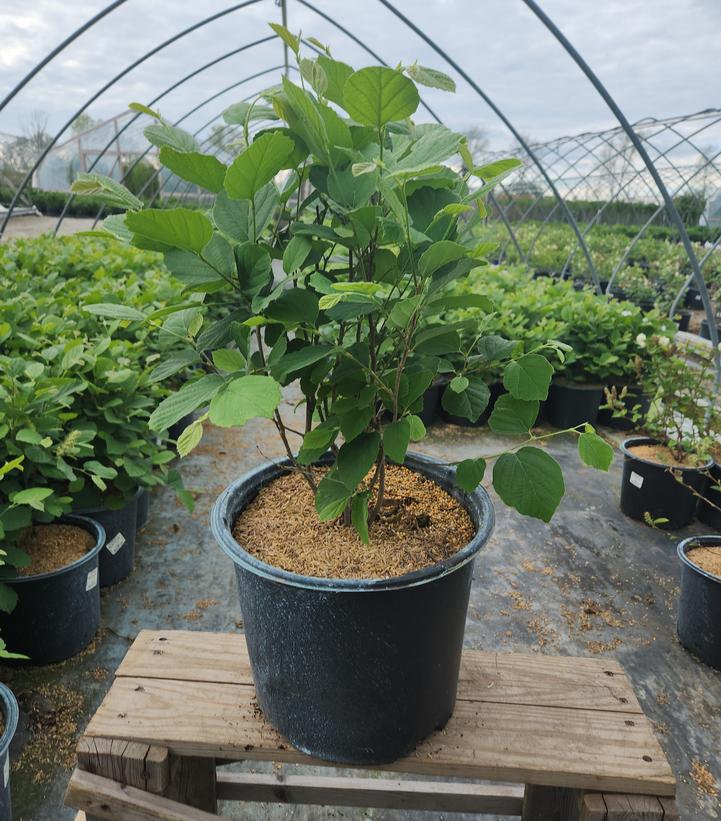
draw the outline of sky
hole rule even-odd
[[[631,120],[690,113],[721,105],[719,82],[721,75],[721,0],[540,0],[542,7],[586,59]],[[614,117],[573,62],[521,0],[394,0],[395,6],[438,43],[491,98],[524,137],[541,140],[615,125]],[[173,35],[232,4],[230,0],[171,0],[128,0],[65,49],[0,112],[0,133],[20,134],[37,111],[47,118],[48,129],[55,136],[82,105],[130,64]],[[479,126],[487,132],[494,148],[504,149],[514,142],[510,132],[461,77],[436,53],[377,0],[312,0],[313,5],[347,28],[390,64],[417,62],[447,71],[458,83],[456,95],[425,89],[422,96],[448,126],[461,130]],[[224,16],[163,49],[140,64],[90,104],[87,110],[92,117],[105,119],[123,112],[130,101],[148,102],[194,70],[232,50],[269,35],[267,21],[280,21],[280,10],[274,0],[262,0]],[[57,44],[107,4],[110,0],[0,0],[0,99]],[[224,87],[282,63],[282,47],[277,39],[224,59],[166,95],[156,104],[164,116],[174,120]],[[288,0],[289,28],[330,44],[335,57],[359,67],[375,61],[346,35],[297,0]],[[275,82],[280,72],[273,71],[217,98],[185,121],[191,131],[219,114],[228,105]]]

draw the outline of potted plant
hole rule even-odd
[[[680,542],[678,546],[678,555],[681,562],[681,581],[677,622],[677,631],[680,643],[696,655],[706,664],[721,671],[721,537],[717,535],[691,537]]]
[[[621,510],[628,516],[665,529],[677,529],[689,523],[694,517],[698,498],[704,490],[707,473],[714,461],[709,457],[708,426],[708,413],[713,394],[713,377],[711,363],[692,364],[668,337],[654,336],[638,340],[649,354],[641,375],[642,389],[652,400],[642,424],[646,436],[628,439],[621,446],[624,457],[621,497]]]
[[[450,88],[452,80],[424,67],[353,69],[324,52],[317,60],[299,58],[302,86],[286,78],[252,102],[231,107],[224,117],[243,126],[246,146],[227,168],[147,108],[136,106],[158,121],[145,134],[160,147],[160,160],[175,173],[217,195],[209,211],[146,209],[111,179],[83,176],[79,187],[123,203],[128,213],[103,228],[164,250],[168,266],[195,293],[203,288],[225,299],[229,311],[222,321],[201,319],[184,335],[189,349],[201,353],[209,369],[160,403],[149,420],[152,428],[162,431],[189,412],[201,413],[177,440],[181,455],[199,443],[206,423],[233,428],[256,416],[272,419],[286,450],[286,459],[257,468],[234,482],[217,500],[210,520],[216,538],[235,564],[258,701],[267,718],[299,749],[333,761],[376,763],[395,759],[449,719],[453,709],[473,561],[493,528],[493,508],[480,482],[491,459],[493,484],[501,499],[521,513],[549,520],[563,493],[561,469],[530,431],[553,370],[541,354],[521,355],[503,368],[504,394],[490,416],[494,429],[518,436],[503,453],[448,465],[408,452],[426,433],[418,414],[423,393],[461,351],[459,329],[452,323],[432,323],[450,308],[485,303],[482,293],[458,300],[446,286],[483,263],[484,245],[458,243],[459,220],[475,208],[491,186],[518,164],[511,160],[476,168],[461,136],[440,125],[416,125],[411,119],[420,101],[415,81]],[[458,408],[478,418],[489,397],[475,363],[454,372]],[[575,430],[582,460],[605,469],[612,449],[590,429]],[[278,412],[283,388],[298,387],[303,420],[290,422]],[[145,319],[115,306],[94,305],[91,310],[131,321]],[[273,27],[298,56],[301,41],[282,27]],[[448,162],[459,154],[470,171],[458,174]],[[249,124],[257,118],[268,125],[250,138]]]

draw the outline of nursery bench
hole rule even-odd
[[[379,777],[288,774],[276,767],[272,773],[227,772],[217,766],[236,761],[333,766],[296,751],[265,721],[257,706],[243,635],[179,631],[141,631],[117,671],[115,681],[78,743],[78,761],[66,794],[66,804],[80,811],[76,819],[195,821],[216,818],[217,800],[389,808],[519,816],[529,821],[675,821],[675,778],[620,664],[611,660],[464,651],[455,713],[445,729],[430,736],[410,755],[387,766],[373,768]],[[400,779],[393,773],[417,776]]]

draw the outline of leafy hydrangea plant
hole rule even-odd
[[[229,166],[202,152],[193,137],[138,103],[132,106],[155,119],[145,132],[167,170],[216,196],[208,210],[149,208],[117,182],[97,175],[82,175],[73,190],[105,197],[127,213],[106,219],[102,229],[139,247],[163,251],[168,268],[185,284],[176,304],[155,315],[117,304],[87,305],[89,312],[128,322],[149,322],[185,341],[187,353],[173,353],[163,364],[167,376],[186,366],[189,356],[202,358],[206,370],[163,401],[152,414],[149,425],[159,432],[199,408],[208,408],[182,433],[177,446],[183,456],[199,444],[206,421],[224,427],[240,426],[253,417],[272,418],[292,463],[312,487],[320,520],[344,517],[364,539],[384,500],[386,460],[402,464],[410,444],[426,436],[419,413],[424,392],[439,374],[449,379],[443,406],[452,413],[475,421],[488,405],[489,393],[484,374],[502,361],[505,393],[497,402],[489,423],[494,431],[519,436],[494,458],[493,485],[503,501],[522,513],[548,521],[565,493],[560,467],[531,432],[554,370],[544,352],[563,357],[564,346],[550,340],[531,353],[517,353],[514,341],[478,333],[470,346],[461,346],[460,325],[443,319],[451,309],[472,306],[492,312],[491,300],[481,292],[450,294],[448,286],[484,264],[489,245],[462,241],[461,225],[484,212],[484,196],[519,163],[511,159],[476,168],[462,135],[438,124],[418,124],[411,119],[420,105],[418,84],[453,90],[453,81],[439,72],[418,66],[353,68],[333,58],[329,49],[312,40],[319,53],[315,60],[301,56],[301,39],[273,24],[297,59],[298,83],[286,77],[252,101],[229,107],[224,119],[241,126],[245,145]],[[590,427],[576,429],[582,461],[604,470],[610,465],[612,450]],[[290,429],[278,410],[283,387],[298,381],[306,414],[303,430]],[[457,465],[456,482],[468,492],[484,477],[487,459],[470,457]],[[311,466],[330,449],[334,459],[320,481]],[[205,306],[223,300],[227,310],[220,319]]]

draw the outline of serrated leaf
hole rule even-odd
[[[604,440],[594,432],[585,431],[579,435],[578,448],[579,456],[584,463],[589,466],[604,471],[608,471],[613,460],[613,448]]]
[[[516,434],[527,433],[533,426],[538,416],[539,404],[538,400],[520,400],[509,394],[504,394],[497,399],[489,420],[489,427],[495,432],[503,434]]]
[[[383,432],[383,443],[385,453],[396,463],[401,464],[404,462],[410,441],[411,433],[411,424],[408,418],[404,417],[384,427]]]
[[[526,446],[514,453],[503,454],[495,464],[493,474],[493,486],[505,504],[515,508],[520,513],[548,522],[552,517],[565,492],[565,487],[562,472],[557,462],[545,451],[536,447]]]
[[[138,212],[129,212],[125,219],[126,226],[135,234],[169,246],[179,248],[199,254],[211,239],[213,232],[212,223],[203,213],[184,208],[174,209],[148,209]]]
[[[469,380],[464,376],[459,376],[454,377],[449,384],[450,389],[455,393],[461,393],[466,390],[469,384]]]
[[[504,386],[515,398],[525,400],[546,400],[548,396],[548,391],[553,373],[553,367],[546,358],[538,354],[527,354],[510,363],[504,368],[503,382]]]
[[[272,180],[284,166],[287,159],[294,150],[294,142],[279,132],[269,132],[260,136],[244,151],[237,157],[228,169],[225,179],[225,189],[230,197],[237,199],[252,199],[261,188]]]
[[[405,68],[406,72],[415,82],[428,87],[435,88],[451,92],[456,92],[456,85],[454,80],[449,76],[439,70],[414,64]]]
[[[159,148],[165,146],[170,147],[182,152],[188,152],[197,151],[199,146],[193,136],[179,127],[173,126],[163,121],[154,123],[146,127],[143,133],[150,143]]]
[[[361,124],[378,128],[392,121],[402,120],[412,115],[416,110],[420,101],[419,95],[414,83],[400,72],[387,67],[373,66],[357,70],[346,80],[343,90],[343,107],[354,120]]]
[[[197,152],[181,152],[168,146],[164,146],[160,149],[159,158],[161,163],[179,177],[187,181],[194,183],[211,192],[218,193],[223,187],[225,176],[227,170],[226,166],[215,157]]]
[[[272,377],[260,375],[248,375],[231,380],[213,398],[210,405],[209,418],[212,423],[221,427],[242,426],[249,420],[258,417],[271,419],[281,399],[280,386]]]
[[[76,194],[83,195],[92,195],[98,197],[111,206],[125,210],[140,210],[143,206],[143,202],[125,187],[111,178],[101,174],[81,172],[71,186],[71,191]]]
[[[161,431],[166,430],[181,419],[209,402],[223,384],[223,379],[215,374],[208,374],[195,381],[186,383],[176,392],[162,401],[151,415],[148,424],[149,428],[154,431]]]
[[[268,24],[276,34],[296,55],[299,53],[300,45],[299,38],[292,34],[287,28],[280,24],[276,23],[270,23]]]
[[[317,59],[318,63],[324,71],[327,81],[327,86],[325,92],[325,98],[343,107],[343,89],[348,78],[352,75],[354,71],[352,67],[340,61],[335,60],[325,55],[320,55]]]
[[[410,425],[410,440],[413,442],[420,441],[426,437],[426,429],[425,425],[420,417],[416,415],[409,415],[407,418]]]
[[[212,352],[212,357],[215,367],[219,370],[230,373],[241,370],[245,367],[246,363],[245,357],[238,350],[230,348],[223,348]]]
[[[462,489],[469,493],[475,490],[482,480],[485,472],[486,461],[482,458],[464,460],[457,465],[455,476],[456,484]]]
[[[203,432],[203,427],[202,420],[195,420],[184,429],[178,437],[176,443],[176,448],[179,455],[182,458],[186,456],[198,445],[202,438]]]

